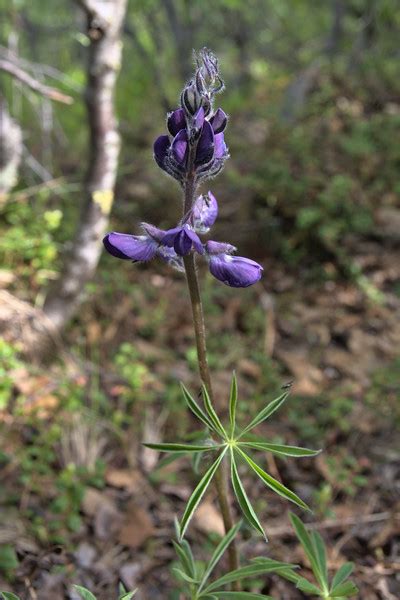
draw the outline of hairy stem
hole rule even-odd
[[[209,394],[211,400],[213,403],[213,395],[210,372],[207,356],[206,336],[202,303],[196,269],[194,255],[191,253],[184,257],[184,264],[192,309],[194,330],[196,342],[198,362],[200,377]],[[233,521],[229,498],[227,479],[227,475],[224,461],[221,469],[218,469],[214,477],[215,484],[220,508],[226,534],[233,526]],[[187,178],[185,187],[184,210],[184,216],[189,211],[195,198],[196,188],[193,174]],[[237,547],[234,539],[228,549],[229,564],[230,570],[234,570],[239,567],[239,563]],[[233,589],[240,590],[240,585],[236,582]]]

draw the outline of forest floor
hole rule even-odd
[[[115,599],[118,580],[128,589],[139,588],[137,600],[179,599],[171,572],[174,551],[170,541],[174,534],[173,515],[181,515],[196,478],[187,459],[181,458],[159,468],[157,454],[141,446],[141,441],[184,441],[197,425],[186,412],[178,387],[181,380],[195,393],[198,387],[190,312],[181,275],[166,275],[163,266],[142,268],[124,264],[121,270],[100,270],[88,303],[72,327],[58,363],[43,370],[16,360],[11,371],[13,400],[0,413],[3,435],[0,534],[1,589],[10,589],[28,600],[58,600],[74,597],[72,582],[89,587],[100,600]],[[358,244],[352,252],[376,294],[373,300],[355,283],[332,279],[311,283],[306,270],[294,272],[277,263],[267,267],[265,283],[239,294],[206,278],[203,285],[210,344],[210,358],[218,409],[225,416],[231,371],[236,368],[240,390],[239,417],[245,419],[293,380],[292,393],[285,407],[259,431],[269,440],[324,449],[316,459],[281,459],[266,456],[266,468],[313,506],[314,512],[304,520],[319,531],[328,545],[328,567],[333,570],[348,560],[355,562],[354,578],[363,600],[394,600],[400,597],[400,450],[397,437],[400,420],[399,394],[400,298],[394,287],[400,276],[400,265],[395,246],[372,241]],[[271,540],[267,546],[247,530],[239,548],[243,557],[265,556],[303,564],[308,578],[308,564],[288,522],[289,505],[244,475],[243,480]],[[207,558],[223,529],[212,491],[201,504],[187,534],[198,558]],[[256,583],[254,589],[284,600],[298,600],[305,596],[274,575]]]

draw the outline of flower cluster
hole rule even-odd
[[[217,202],[212,192],[198,196],[190,211],[177,227],[165,231],[146,223],[141,224],[143,235],[131,235],[112,232],[107,234],[103,240],[106,250],[115,257],[135,262],[139,261],[146,262],[157,256],[178,269],[183,270],[183,257],[192,252],[202,255],[207,259],[210,271],[215,278],[232,287],[246,287],[258,281],[262,273],[262,267],[257,263],[249,259],[232,255],[236,248],[230,244],[213,241],[207,241],[204,245],[198,236],[207,233],[216,220],[218,212]]]
[[[157,256],[182,271],[184,267],[183,257],[193,252],[205,257],[208,262],[210,271],[215,278],[232,287],[246,287],[258,281],[262,273],[262,267],[257,263],[249,259],[232,255],[237,249],[229,244],[212,241],[202,242],[198,235],[207,233],[216,220],[218,213],[218,204],[212,192],[194,198],[194,192],[188,199],[187,189],[195,190],[201,181],[214,176],[221,170],[228,155],[223,133],[227,124],[227,116],[221,108],[213,111],[213,101],[215,94],[223,89],[223,83],[219,75],[217,58],[209,51],[204,48],[197,56],[197,66],[193,79],[188,82],[181,94],[181,106],[167,116],[167,125],[170,135],[160,135],[154,143],[154,157],[158,165],[166,172],[180,182],[185,190],[185,207],[186,213],[178,226],[165,231],[146,223],[142,223],[142,235],[130,235],[113,232],[107,234],[103,241],[106,250],[115,257],[134,261],[149,261]]]

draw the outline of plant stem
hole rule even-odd
[[[194,330],[197,350],[198,366],[201,379],[209,394],[211,400],[213,403],[213,395],[210,372],[207,356],[206,336],[202,303],[196,269],[194,255],[191,253],[184,257],[184,264],[192,309]],[[226,534],[233,526],[233,521],[229,498],[227,479],[225,460],[217,471],[214,478],[220,508]],[[193,172],[187,179],[185,187],[184,206],[184,216],[190,210],[196,194],[196,187]],[[239,567],[239,563],[237,547],[234,539],[228,548],[229,566],[230,570],[234,570]],[[240,590],[240,583],[234,584],[234,589]],[[189,164],[192,162],[189,156]]]

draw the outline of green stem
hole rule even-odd
[[[213,403],[213,395],[210,372],[207,356],[206,336],[203,310],[195,263],[195,259],[193,253],[184,257],[184,264],[192,309],[193,321],[197,350],[198,366],[201,379],[209,394],[211,400]],[[224,461],[221,469],[218,469],[214,477],[218,500],[226,534],[233,526],[233,521],[229,498],[227,474]],[[195,198],[196,190],[196,186],[193,171],[188,178],[185,186],[184,207],[184,216],[189,211]],[[239,563],[237,547],[234,539],[228,548],[229,566],[230,570],[234,570],[239,567]],[[239,592],[240,586],[238,582],[233,587]],[[189,165],[193,163],[191,155],[189,156]]]

